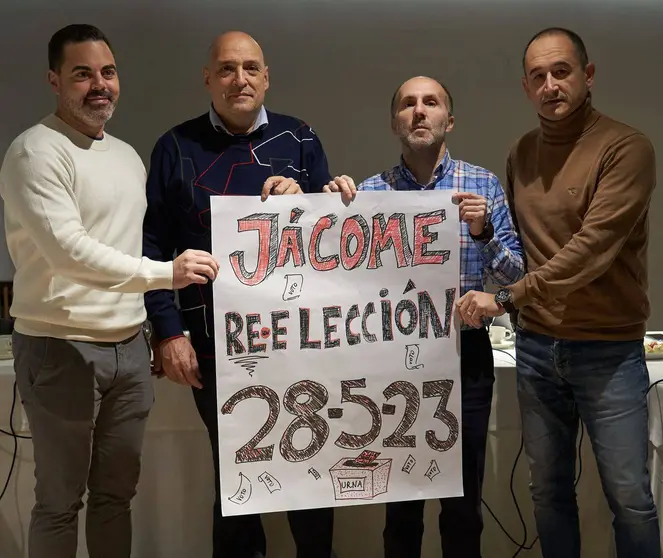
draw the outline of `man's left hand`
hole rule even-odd
[[[355,199],[357,193],[357,189],[353,179],[347,175],[342,175],[336,177],[323,187],[323,192],[328,193],[340,192],[343,200],[349,202]]]
[[[476,291],[469,291],[458,300],[457,305],[457,309],[460,317],[464,322],[472,327],[478,328],[482,326],[482,317],[495,317],[503,315],[506,311],[503,307],[496,303],[494,295],[489,293]]]
[[[282,195],[299,194],[303,193],[300,186],[294,179],[281,176],[272,176],[266,180],[263,186],[261,196],[261,200],[264,201],[271,195]]]
[[[470,234],[477,236],[483,232],[485,226],[487,213],[487,201],[485,197],[480,195],[469,192],[458,192],[453,195],[454,200],[459,202],[460,219],[469,225]]]

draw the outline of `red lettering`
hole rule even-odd
[[[285,227],[282,231],[276,265],[278,267],[283,267],[289,260],[292,254],[293,262],[295,267],[303,266],[305,262],[303,252],[302,232],[300,227]]]
[[[345,220],[341,229],[340,249],[341,263],[346,270],[351,270],[361,265],[365,259],[367,254],[369,245],[368,238],[370,234],[367,223],[361,215],[355,215]],[[350,244],[353,238],[357,240],[357,246],[352,254]]]
[[[244,251],[236,251],[230,254],[230,262],[233,270],[239,281],[248,286],[255,286],[267,278],[274,270],[276,266],[276,261],[278,238],[278,214],[254,214],[238,220],[238,232],[244,232],[254,230],[258,231],[258,243],[259,247],[256,268],[253,272],[249,272],[244,265]]]
[[[337,255],[322,257],[320,253],[320,242],[322,233],[324,230],[332,228],[335,224],[337,219],[336,215],[331,214],[320,218],[313,228],[310,239],[309,250],[309,260],[313,268],[318,271],[330,271],[336,268],[339,264],[339,256]]]
[[[428,251],[427,245],[437,240],[438,236],[437,232],[429,232],[428,227],[436,224],[440,224],[444,221],[446,217],[443,209],[428,213],[414,216],[414,252],[412,266],[427,264],[444,264],[449,258],[450,252],[447,250],[436,250]]]
[[[382,266],[381,256],[381,252],[393,247],[395,254],[398,268],[409,266],[411,254],[407,236],[407,231],[404,214],[398,213],[391,215],[386,225],[384,219],[384,214],[381,213],[373,216],[373,234],[370,251],[368,269],[375,269]]]

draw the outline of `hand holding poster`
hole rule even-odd
[[[211,197],[213,254],[221,265],[214,287],[214,303],[222,514],[230,515],[462,495],[459,349],[453,310],[459,284],[459,219],[449,191],[418,192],[361,192],[346,208],[339,195],[319,194],[270,197],[264,202],[252,197]]]

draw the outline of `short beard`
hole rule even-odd
[[[439,147],[445,141],[445,135],[443,132],[441,136],[433,135],[432,138],[418,138],[413,134],[405,134],[400,137],[401,141],[405,147],[412,151],[425,151]]]
[[[84,100],[81,105],[71,97],[65,97],[61,99],[64,107],[71,115],[81,122],[91,127],[102,126],[112,118],[117,103],[111,98],[109,98],[110,102],[108,106],[96,109],[91,107]]]

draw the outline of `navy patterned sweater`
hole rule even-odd
[[[144,255],[155,260],[168,261],[187,249],[211,250],[210,219],[210,195],[260,195],[265,179],[277,175],[294,178],[305,193],[320,192],[330,179],[327,160],[320,141],[309,126],[297,118],[266,111],[267,122],[248,135],[231,135],[213,126],[208,113],[178,125],[159,138],[152,152],[147,184],[148,205],[144,222]],[[190,332],[192,343],[199,357],[214,357],[214,328],[212,294],[212,282],[205,285],[191,285],[178,292],[180,309],[176,306],[174,292],[161,290],[148,292],[145,297],[148,318],[152,325],[154,335],[161,341],[182,335],[185,328]]]

